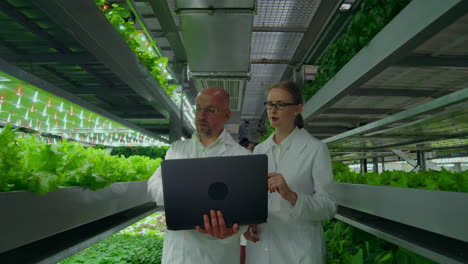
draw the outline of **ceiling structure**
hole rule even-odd
[[[123,123],[153,137],[170,135],[169,131],[178,129],[181,134],[190,135],[193,131],[193,126],[186,121],[180,121],[180,111],[152,76],[136,59],[134,54],[97,7],[93,0],[82,4],[70,0],[62,2],[10,0],[0,2],[0,57],[2,64],[1,71],[54,94],[62,94],[68,101],[92,110],[119,123]],[[182,127],[171,127],[170,123],[175,124],[183,123]]]
[[[348,0],[298,0],[191,1],[177,0],[109,0],[136,12],[135,25],[149,32],[163,54],[168,57],[175,82],[180,82],[192,105],[198,91],[207,86],[220,85],[231,93],[232,118],[225,128],[237,138],[240,124],[248,127],[246,137],[256,140],[265,120],[263,105],[266,88],[281,80],[295,80],[300,83],[313,78],[317,68],[315,64],[331,42],[341,35],[361,2]],[[0,21],[3,26],[0,30],[0,58],[12,68],[16,67],[146,131],[162,135],[178,130],[188,137],[194,129],[184,119],[183,130],[179,125],[180,109],[167,97],[152,76],[135,59],[134,55],[92,1],[79,5],[70,0],[63,5],[44,0],[7,0],[0,4]],[[413,31],[405,29],[409,16],[397,17],[391,22],[401,27],[385,27],[381,39],[377,37],[359,53],[303,107],[307,130],[318,138],[326,140],[463,89],[468,86],[466,4],[439,3],[437,7],[428,7],[419,1],[413,1],[404,12],[414,12]],[[431,25],[417,14],[418,9],[435,15]],[[404,122],[396,123],[381,129],[396,127],[416,120],[409,119]],[[434,112],[429,112],[417,118],[424,118]]]
[[[132,1],[118,0],[109,2],[118,4],[136,12],[135,25],[149,32],[163,54],[169,58],[171,70],[176,82],[180,83],[192,104],[198,91],[212,85],[223,86],[231,95],[232,118],[225,128],[237,138],[242,120],[250,121],[247,137],[258,140],[258,128],[265,122],[265,112],[262,106],[265,96],[265,89],[275,83],[296,74],[307,55],[321,53],[347,23],[354,9],[343,12],[338,10],[343,1],[305,1],[254,0],[236,1],[197,1],[195,6],[192,1],[154,0],[138,0]],[[160,135],[169,135],[171,131],[180,130],[182,135],[190,136],[194,128],[185,120],[182,130],[176,125],[180,111],[162,91],[159,85],[135,59],[131,51],[96,7],[93,0],[79,7],[71,1],[65,1],[65,5],[43,1],[7,0],[0,4],[0,21],[2,25],[0,43],[0,57],[10,66],[28,73],[93,105],[107,113],[118,117],[137,126],[143,131]],[[18,75],[17,70],[7,74]],[[217,25],[209,29],[206,25]]]
[[[226,129],[237,138],[239,131],[239,125],[244,121],[249,121],[248,137],[256,141],[259,136],[258,127],[263,125],[265,118],[263,103],[265,99],[265,89],[277,82],[291,78],[294,73],[302,74],[301,67],[307,54],[321,54],[329,43],[339,35],[358,5],[360,1],[345,1],[353,4],[349,10],[343,11],[338,10],[344,1],[338,0],[327,1],[313,0],[277,0],[237,1],[234,5],[232,1],[198,1],[196,6],[187,4],[191,1],[163,0],[134,0],[135,7],[165,55],[169,57],[173,65],[188,64],[190,69],[191,59],[187,52],[197,45],[188,40],[187,30],[199,38],[209,49],[205,52],[201,51],[197,52],[214,66],[211,70],[212,76],[201,78],[189,71],[189,80],[184,86],[193,97],[200,89],[214,85],[220,86],[231,92],[233,115]],[[219,20],[217,29],[203,27],[197,28],[183,24],[184,13],[191,12],[204,19],[210,19],[210,12],[218,15]],[[226,13],[246,16],[241,20],[245,23],[249,13],[254,15],[250,25],[232,26],[232,20]],[[249,47],[250,55],[247,61],[234,59],[228,56],[238,54],[239,46]],[[225,73],[229,70],[235,71],[236,67],[248,70],[248,77],[239,74]],[[223,70],[215,70],[222,68],[215,64],[230,64]],[[226,42],[225,34],[235,36]],[[242,35],[248,29],[249,36]],[[168,9],[173,16],[168,16]],[[226,54],[221,56],[215,54]]]

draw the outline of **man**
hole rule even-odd
[[[171,264],[184,263],[224,264],[233,263],[239,263],[240,255],[239,251],[240,235],[244,232],[238,232],[240,227],[236,224],[231,227],[226,226],[221,212],[215,212],[211,210],[210,217],[204,215],[204,228],[197,226],[197,230],[172,231],[168,230],[165,232],[162,262]],[[248,155],[249,152],[236,143],[224,128],[224,124],[230,119],[231,113],[229,106],[229,94],[220,87],[211,87],[202,91],[196,98],[196,108],[195,121],[196,131],[190,140],[184,141],[178,141],[172,144],[166,155],[166,159],[198,158],[202,157]],[[159,168],[149,180],[148,187],[150,193],[158,205],[163,205],[163,194],[161,172]],[[187,173],[190,173],[190,168],[187,168]]]

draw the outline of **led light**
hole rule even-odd
[[[81,110],[79,117],[82,121],[83,118],[83,110]]]
[[[48,101],[46,105],[47,107],[51,107],[52,105],[52,98],[48,98]]]
[[[63,112],[64,103],[62,101],[59,107],[59,112]]]
[[[38,92],[37,90],[34,94],[32,101],[35,102],[37,102]]]
[[[21,105],[21,96],[19,96],[16,103],[16,108],[19,109]]]
[[[120,30],[124,30],[125,29],[124,25],[120,25],[119,28]]]
[[[66,129],[67,127],[67,113],[65,113],[63,121],[64,125],[63,123],[63,129]]]
[[[350,9],[352,5],[348,3],[344,3],[340,6],[339,10],[342,11],[346,11],[350,10]]]
[[[26,111],[26,112],[24,116],[24,117],[26,121],[29,117],[29,111]]]
[[[19,96],[20,96],[24,93],[22,93],[22,89],[23,85],[21,84],[20,84],[17,89],[16,91],[16,95]]]
[[[45,106],[42,113],[42,116],[46,116],[47,112],[46,113],[47,107],[48,106]]]

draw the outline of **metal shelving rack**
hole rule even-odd
[[[2,210],[2,216],[0,220],[0,232],[2,236],[0,243],[0,263],[54,263],[68,257],[100,240],[105,238],[133,223],[161,209],[157,207],[148,195],[146,182],[129,182],[127,183],[114,183],[110,187],[94,191],[80,187],[67,187],[42,195],[35,194],[28,191],[19,191],[0,193],[0,203]]]
[[[324,139],[331,152],[344,153],[333,155],[338,159],[345,159],[349,153],[356,152],[354,158],[363,160],[391,155],[397,150],[424,151],[439,149],[433,142],[446,140],[457,139],[457,143],[447,147],[466,147],[465,139],[468,135],[467,119],[468,103],[468,71],[466,61],[468,50],[464,44],[467,36],[468,1],[424,1],[414,0],[381,31],[375,36],[373,40],[356,55],[314,96],[305,104],[303,113],[310,133]],[[440,263],[466,263],[468,259],[468,216],[466,212],[468,194],[461,193],[352,184],[334,183],[328,188],[340,207],[336,218],[354,226]],[[341,127],[339,132],[325,130],[332,122]],[[360,124],[349,127],[352,120],[357,120]]]

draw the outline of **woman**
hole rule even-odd
[[[269,198],[267,223],[252,227],[244,234],[247,240],[246,253],[246,263],[325,263],[325,245],[321,221],[327,220],[333,217],[336,211],[336,206],[333,200],[323,188],[333,181],[331,162],[326,145],[312,136],[303,128],[304,122],[301,115],[303,100],[299,87],[294,82],[282,82],[269,88],[265,104],[271,126],[275,128],[275,133],[255,148],[254,154],[267,154],[269,171],[268,178]]]

